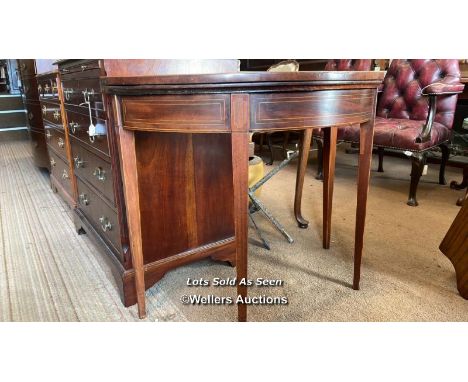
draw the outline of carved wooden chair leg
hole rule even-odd
[[[304,219],[302,215],[301,205],[302,201],[302,194],[304,181],[308,160],[311,143],[312,133],[312,129],[308,129],[304,130],[303,135],[300,142],[299,149],[299,160],[297,169],[296,184],[294,206],[294,212],[297,223],[300,228],[307,228],[309,223],[308,220]]]
[[[450,188],[452,189],[461,190],[467,187],[467,191],[464,197],[459,198],[456,203],[458,206],[462,206],[466,201],[468,194],[468,166],[465,166],[463,170],[463,178],[462,182],[459,183],[453,180],[450,184]]]
[[[427,153],[414,153],[412,159],[411,181],[410,186],[409,197],[406,205],[413,206],[418,206],[418,203],[416,199],[416,193],[419,181],[422,175],[424,167],[426,163]]]
[[[268,148],[269,146],[270,156],[270,161],[266,162],[266,165],[272,165],[274,160],[273,146],[272,143],[272,133],[266,133]]]
[[[319,180],[323,180],[323,142],[321,139],[317,139],[316,142],[318,150],[317,153],[318,153],[317,162],[317,173],[315,177],[315,179]]]
[[[450,153],[450,150],[447,144],[443,144],[439,145],[440,148],[442,152],[441,162],[440,166],[439,175],[439,184],[444,185],[448,184],[447,183],[445,177],[445,171],[446,165],[448,161]]]
[[[383,167],[384,148],[385,147],[378,147],[378,160],[379,158],[378,167],[378,172],[384,172]]]

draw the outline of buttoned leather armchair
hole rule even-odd
[[[460,83],[460,73],[458,59],[399,59],[392,61],[385,77],[378,101],[375,123],[374,144],[378,149],[379,155],[379,171],[383,171],[383,157],[385,149],[391,149],[411,152],[412,164],[410,189],[407,204],[411,206],[417,206],[416,191],[426,160],[428,151],[436,147],[440,147],[442,154],[439,176],[439,184],[446,184],[445,177],[445,167],[449,157],[449,149],[447,144],[450,140],[454,114],[457,101],[457,95],[463,91],[464,85]],[[353,125],[338,129],[338,139],[346,142],[359,143],[359,125]]]

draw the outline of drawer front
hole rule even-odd
[[[37,85],[37,81],[35,77],[30,77],[32,78],[22,78],[22,86],[20,89],[25,98],[31,100],[37,100],[39,96],[38,94]]]
[[[77,111],[66,110],[68,126],[71,137],[72,136],[88,147],[99,152],[109,156],[109,149],[107,135],[107,122],[103,119],[99,118],[94,115],[98,114],[93,109],[92,118],[92,123],[96,126],[96,130],[104,134],[99,136],[89,137],[88,130],[90,123],[90,119],[89,114],[78,113]]]
[[[18,67],[22,76],[34,76],[36,73],[35,64],[35,60],[33,59],[21,59],[19,60],[18,61]]]
[[[56,178],[66,191],[68,195],[72,195],[71,177],[69,169],[68,164],[53,151],[49,148],[50,167],[52,175]]]
[[[46,126],[46,130],[45,135],[47,142],[55,151],[58,155],[62,157],[64,160],[68,162],[67,159],[66,143],[65,136],[64,132],[58,129],[52,128]]]
[[[73,137],[71,141],[72,151],[72,158],[75,171],[75,174],[82,179],[93,185],[104,197],[108,199],[111,204],[114,205],[113,180],[112,175],[111,164],[103,160],[95,154],[91,152],[78,143]]]
[[[60,106],[59,104],[46,102],[41,101],[41,111],[42,117],[44,121],[44,124],[49,124],[52,126],[63,127],[62,122],[62,118]]]
[[[68,79],[63,78],[62,80],[64,103],[68,105],[83,106],[87,107],[87,102],[89,102],[92,109],[104,110],[99,77],[96,78]]]
[[[88,77],[93,76],[99,77],[100,73],[99,60],[76,60],[69,63],[64,63],[59,65],[59,70],[62,75],[67,76],[71,76],[75,77],[86,76]]]
[[[40,101],[51,101],[55,103],[59,103],[59,99],[57,81],[57,74],[47,74],[49,75],[37,76],[37,87]]]
[[[120,233],[117,213],[89,187],[79,179],[77,179],[78,197],[78,201],[77,206],[90,221],[98,233],[109,243],[115,248],[122,260],[122,255],[120,239]]]

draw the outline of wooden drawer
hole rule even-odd
[[[18,67],[21,74],[21,76],[33,76],[36,74],[35,61],[34,59],[21,59],[19,60],[18,61]]]
[[[62,117],[61,112],[60,105],[56,103],[52,103],[41,101],[41,112],[44,123],[45,124],[49,124],[52,126],[63,127],[62,122]]]
[[[21,93],[22,93],[26,100],[37,100],[39,96],[38,94],[37,85],[37,81],[35,77],[25,78],[23,76],[22,81],[22,85],[20,89]]]
[[[92,109],[104,110],[99,77],[94,78],[69,79],[62,78],[62,82],[64,101],[66,105],[84,106],[87,108],[86,102],[90,103]]]
[[[98,113],[97,110],[93,110],[92,115],[92,122],[98,129],[102,129],[106,135],[102,135],[91,138],[88,133],[88,129],[90,124],[90,119],[89,114],[85,114],[68,109],[66,111],[69,130],[71,136],[80,141],[80,143],[109,157],[109,148],[107,136],[107,122],[98,116],[103,116],[104,113]]]
[[[67,157],[67,153],[65,135],[63,131],[58,129],[45,126],[45,134],[46,140],[48,144],[58,155],[62,157],[62,159],[68,162]]]
[[[52,73],[45,75],[37,76],[37,86],[39,98],[42,101],[50,101],[54,103],[59,103],[59,99],[57,81],[57,74]]]
[[[99,60],[74,60],[69,63],[63,63],[59,64],[59,69],[60,73],[64,76],[73,76],[74,78],[85,77],[99,77],[100,73]]]
[[[106,241],[112,245],[123,261],[120,239],[120,236],[117,213],[110,205],[91,189],[91,188],[78,178],[77,177],[78,199],[77,206],[89,220],[96,230]]]
[[[72,138],[71,140],[73,163],[75,170],[75,174],[79,177],[92,185],[109,201],[111,205],[114,205],[113,179],[112,174],[111,164],[105,161],[87,149],[76,140]]]
[[[51,173],[54,177],[63,187],[69,196],[73,195],[72,190],[71,178],[68,164],[49,147],[50,168]]]

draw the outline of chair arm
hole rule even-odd
[[[450,95],[462,93],[465,85],[461,83],[451,83],[437,82],[427,86],[422,89],[422,95]]]
[[[416,139],[416,143],[424,143],[430,141],[431,137],[431,133],[432,127],[436,112],[436,102],[437,96],[434,94],[430,94],[428,95],[429,99],[429,106],[428,115],[425,123],[420,134]]]
[[[430,141],[431,137],[431,133],[432,127],[436,112],[436,102],[437,96],[449,95],[453,95],[457,94],[462,93],[465,85],[461,83],[456,78],[456,82],[452,83],[448,82],[455,79],[450,77],[446,77],[440,82],[436,82],[426,86],[421,91],[422,95],[428,96],[429,100],[429,109],[427,119],[425,124],[422,129],[421,133],[416,139],[416,143],[422,143]]]

